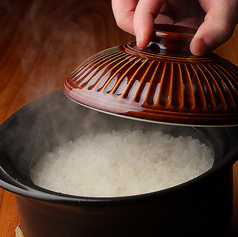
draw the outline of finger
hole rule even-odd
[[[173,18],[171,17],[170,10],[171,12],[170,5],[167,3],[169,2],[165,2],[160,10],[160,11],[155,20],[154,21],[155,24],[174,24],[175,22]]]
[[[168,15],[159,13],[159,14],[155,20],[154,23],[157,24],[175,24],[175,21],[169,16]]]
[[[199,25],[201,24],[199,20],[196,18],[188,18],[184,19],[180,21],[175,23],[175,25],[179,25],[191,28],[198,29]]]
[[[176,11],[174,14],[175,18],[177,21],[175,24],[193,28],[198,29],[198,28],[201,24],[203,21],[205,16],[205,12],[204,11],[197,0],[185,0],[187,1],[182,3],[180,7],[177,5],[176,7]],[[184,10],[183,11],[181,10],[183,9],[179,10],[182,6]],[[177,3],[178,4],[178,1],[176,1]]]
[[[145,47],[150,41],[152,37],[154,25],[154,21],[157,16],[159,13],[162,7],[167,0],[140,0],[137,6],[135,11],[133,24],[136,37],[137,41],[137,46],[140,47]]]
[[[137,4],[137,0],[112,0],[112,7],[115,18],[118,26],[125,31],[130,33],[133,34],[134,34],[133,22],[134,14]]]
[[[226,42],[232,35],[234,31],[237,21],[237,14],[238,6],[232,1],[222,1],[224,0],[219,1],[210,1],[208,5],[203,6],[207,12],[207,14],[204,21],[199,28],[192,41],[190,45],[190,49],[193,54],[198,56],[202,56],[211,51],[212,51],[222,44]],[[228,4],[228,2],[233,2],[233,5]]]
[[[191,0],[187,1],[189,0],[168,0],[168,3],[170,7],[170,15],[173,16],[174,21],[176,22],[180,21],[185,18],[187,17],[188,11],[188,2],[192,1]]]

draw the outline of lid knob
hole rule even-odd
[[[192,55],[191,54],[189,48],[190,43],[196,31],[195,29],[181,26],[173,25],[155,25],[153,36],[153,37],[150,44],[149,43],[149,47],[151,47],[153,51],[163,54],[173,54],[178,56],[182,54]]]

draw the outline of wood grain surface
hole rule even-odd
[[[82,62],[90,56],[104,49],[127,42],[134,41],[134,37],[124,32],[117,27],[112,13],[110,0],[20,0],[0,0],[0,123],[19,109],[33,100],[55,90],[62,88],[66,77]],[[11,237],[15,236],[15,228],[19,222],[14,195],[0,188],[0,237]],[[215,51],[217,53],[238,65],[238,30],[236,30],[232,38],[225,44]],[[233,216],[229,236],[230,237],[238,236],[238,161],[234,166],[234,201]]]

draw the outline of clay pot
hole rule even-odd
[[[51,237],[55,236],[60,237],[68,236],[72,237],[85,236],[90,237],[101,236],[105,237],[118,236],[135,236],[139,237],[150,236],[179,237],[224,236],[228,229],[232,213],[232,164],[237,160],[238,152],[238,131],[237,127],[204,128],[170,126],[126,119],[98,112],[76,104],[65,96],[62,89],[43,97],[29,104],[14,114],[0,126],[0,186],[5,189],[16,194],[16,198],[20,221],[24,237]],[[183,184],[164,190],[141,195],[112,198],[96,198],[67,195],[47,190],[34,185],[30,177],[30,169],[45,152],[49,151],[54,147],[72,139],[76,139],[90,130],[94,132],[109,131],[113,129],[124,129],[129,127],[133,129],[158,130],[177,136],[182,135],[190,135],[211,147],[214,153],[215,162],[212,169],[200,176]]]

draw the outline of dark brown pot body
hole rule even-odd
[[[69,99],[59,90],[34,101],[17,112],[0,126],[0,186],[16,194],[17,203],[22,230],[25,237],[30,237],[91,236],[162,236],[166,237],[191,236],[224,236],[229,226],[232,212],[232,164],[237,160],[238,150],[238,132],[236,127],[222,128],[199,128],[162,125],[149,123],[117,117],[91,110],[78,105]],[[130,127],[132,129],[159,130],[175,135],[190,135],[209,145],[214,152],[215,160],[213,168],[204,174],[190,181],[172,188],[147,194],[127,197],[111,198],[96,198],[72,196],[49,191],[36,186],[32,182],[30,176],[30,169],[45,151],[49,151],[54,147],[88,132],[108,131]]]
[[[231,216],[232,206],[232,168],[225,171],[217,177],[200,187],[196,187],[192,190],[185,190],[172,195],[159,195],[140,202],[134,202],[117,204],[81,205],[80,203],[72,205],[51,203],[17,195],[16,197],[22,229],[24,233],[24,237],[54,237],[52,236],[63,237],[67,236],[74,237],[84,236],[93,237],[97,236],[106,237],[145,236],[182,237],[220,236],[224,237],[228,229]]]

